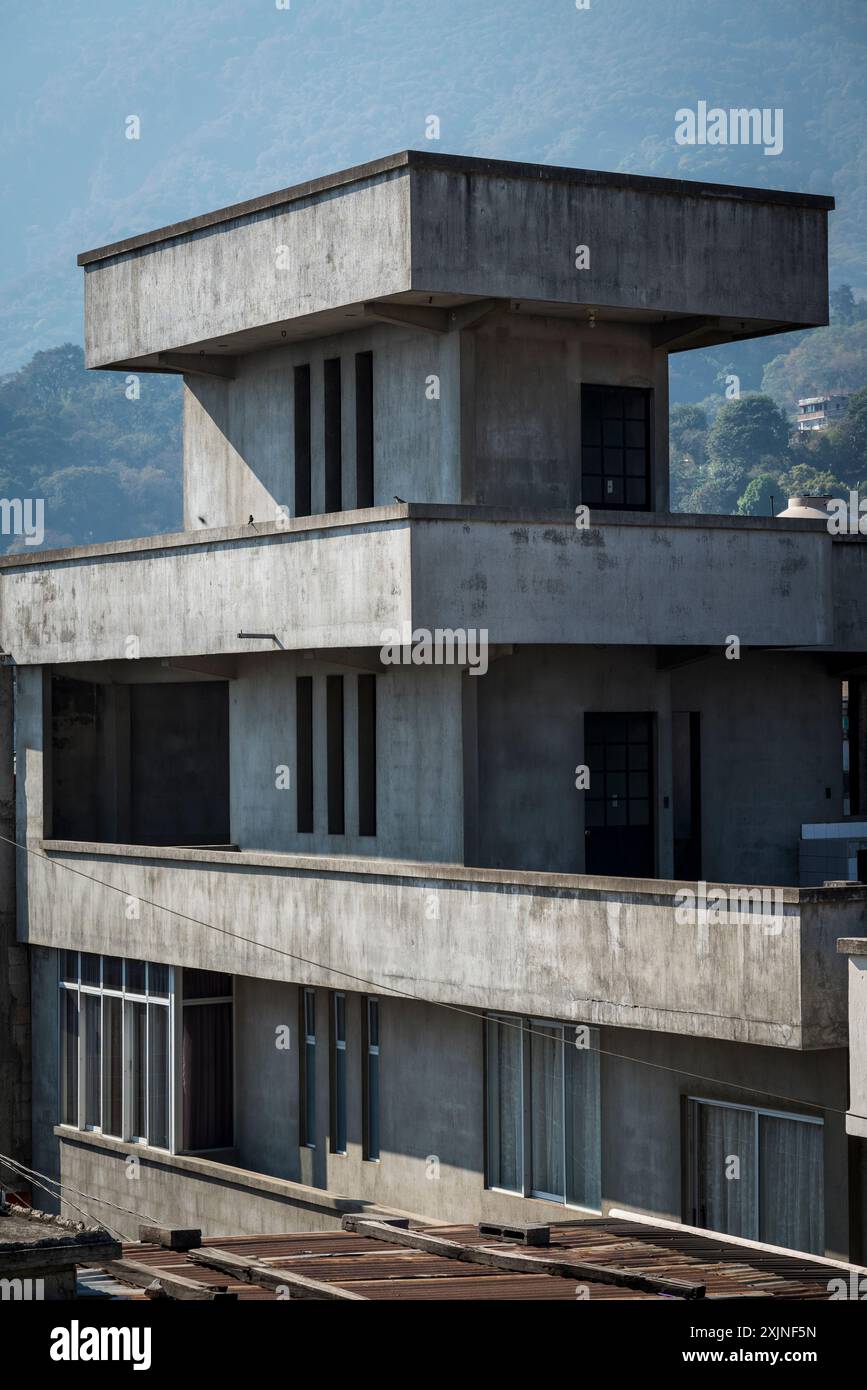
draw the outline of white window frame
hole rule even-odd
[[[108,1137],[170,1153],[176,1153],[175,1098],[176,1091],[175,998],[175,972],[173,967],[155,963],[158,969],[168,971],[168,988],[166,993],[155,993],[150,989],[152,963],[145,962],[145,990],[141,992],[126,988],[127,958],[110,957],[121,960],[121,983],[119,987],[105,984],[105,955],[78,951],[67,952],[76,956],[76,978],[74,982],[62,979],[61,962],[64,952],[58,951],[58,1112],[63,1113],[62,1041],[59,1004],[64,992],[76,993],[78,1001],[78,1078],[76,1113],[78,1123],[60,1122],[64,1128],[85,1133],[107,1134],[104,1124],[106,1096],[105,998],[120,998],[122,1002],[121,1049],[122,1107],[122,1134]],[[150,1005],[167,1009],[168,1065],[168,1090],[167,1097],[168,1147],[150,1143],[146,1136],[132,1134],[132,1052],[131,1041],[132,1011],[127,1009],[126,1003],[142,1003],[145,1008],[144,1062],[145,1070],[145,1129],[150,1129]],[[100,999],[99,1100],[100,1124],[85,1124],[86,1102],[86,1017],[82,1002],[82,995]],[[84,984],[82,977],[82,956],[92,954],[99,960],[99,984]]]
[[[751,1113],[754,1117],[753,1131],[754,1183],[754,1208],[756,1216],[756,1233],[751,1239],[759,1240],[761,1227],[761,1166],[760,1121],[762,1117],[782,1119],[816,1125],[824,1129],[824,1121],[822,1117],[747,1105],[740,1103],[713,1100],[691,1094],[686,1097],[689,1104],[688,1117],[688,1133],[690,1172],[689,1201],[694,1224],[699,1225],[698,1196],[700,1189],[700,1153],[699,1106],[713,1107]],[[700,1227],[709,1230],[714,1228]]]
[[[600,1215],[601,1207],[591,1207],[568,1201],[566,1197],[566,1080],[565,1050],[570,1044],[567,1037],[567,1030],[587,1027],[591,1044],[589,1050],[599,1055],[599,1030],[583,1023],[498,1013],[485,1013],[485,1020],[520,1028],[522,1044],[520,1051],[521,1177],[520,1188],[505,1188],[493,1184],[488,1180],[491,1169],[490,1152],[485,1153],[485,1185],[487,1190],[527,1199],[544,1200],[571,1210]],[[564,1051],[561,1073],[561,1102],[563,1194],[552,1194],[533,1187],[532,1158],[532,1108],[531,1031],[535,1026],[559,1030],[560,1044]],[[490,1142],[487,1128],[489,1072],[486,1054],[485,1067],[486,1150]],[[602,1161],[602,1147],[600,1134],[599,1158],[600,1166]],[[487,1049],[487,1029],[484,1041]],[[602,1123],[600,1102],[600,1129]]]

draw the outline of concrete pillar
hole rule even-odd
[[[16,940],[16,851],[10,842],[16,839],[14,740],[14,668],[4,664],[0,668],[0,837],[0,899],[0,1152],[25,1163],[30,1163],[31,1062],[31,1035],[28,948]],[[0,1184],[11,1190],[27,1190],[30,1185],[17,1178],[8,1168],[0,1167]]]

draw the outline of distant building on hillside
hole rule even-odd
[[[834,393],[808,398],[799,399],[796,420],[798,433],[826,429],[831,425],[839,423],[845,415],[849,398],[847,394]]]

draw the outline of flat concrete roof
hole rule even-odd
[[[77,263],[83,266],[163,242],[225,222],[323,194],[397,170],[444,171],[503,179],[564,183],[669,195],[684,198],[711,197],[770,204],[807,207],[829,211],[835,209],[834,197],[790,191],[649,176],[445,154],[428,151],[406,150],[384,157],[139,234],[78,254]]]

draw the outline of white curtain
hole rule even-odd
[[[489,1184],[495,1187],[520,1192],[523,1186],[522,1046],[523,1034],[520,1020],[505,1022],[489,1018],[487,1026]]]
[[[575,1047],[574,1029],[567,1026],[565,1030],[564,1059],[566,1071],[566,1199],[568,1203],[597,1210],[601,1208],[601,1122],[598,1032],[590,1030],[589,1048]]]
[[[760,1180],[761,1240],[818,1255],[824,1252],[823,1126],[819,1124],[764,1115],[760,1117]]]
[[[700,1104],[698,1108],[700,1174],[698,1224],[720,1232],[752,1239],[758,1238],[758,1217],[756,1199],[756,1168],[755,1111]]]
[[[563,1030],[561,1026],[532,1024],[530,1034],[532,1191],[564,1200],[563,1055]]]

